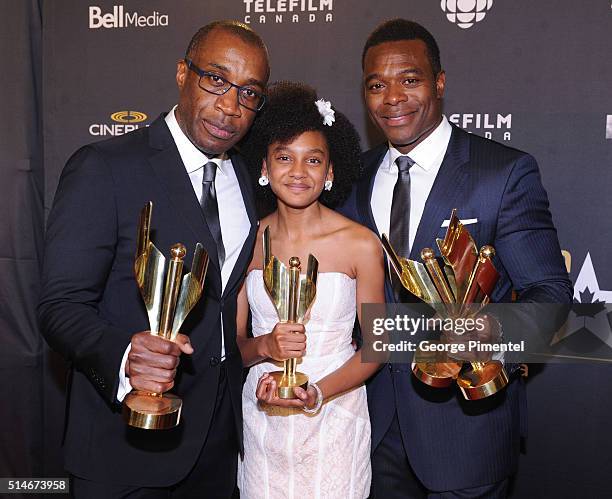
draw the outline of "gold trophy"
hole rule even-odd
[[[382,239],[382,244],[390,262],[405,289],[432,307],[440,317],[447,316],[448,311],[446,307],[448,290],[443,289],[444,302],[429,274],[426,266],[422,263],[398,256],[384,233]],[[424,351],[417,348],[414,355],[412,365],[413,374],[423,383],[436,388],[449,387],[457,377],[462,367],[461,363],[448,358],[445,352],[437,351]]]
[[[265,287],[278,314],[281,323],[303,323],[305,316],[314,302],[318,272],[318,261],[313,255],[309,255],[306,275],[300,276],[300,261],[298,257],[291,257],[289,261],[289,269],[271,253],[270,231],[268,225],[263,234],[263,276]],[[270,373],[276,383],[279,398],[286,399],[295,399],[294,387],[308,388],[308,376],[296,370],[297,358],[285,359],[283,371],[277,371]]]
[[[447,232],[443,240],[438,239],[437,243],[444,262],[444,269],[441,268],[431,248],[424,248],[420,254],[424,263],[415,262],[398,256],[391,246],[386,235],[382,235],[382,244],[394,270],[407,290],[431,306],[439,316],[456,318],[476,315],[485,307],[494,288],[499,276],[491,260],[495,253],[494,247],[484,245],[479,252],[473,239],[453,210]],[[412,371],[419,380],[433,387],[446,387],[456,380],[465,398],[469,400],[476,400],[492,395],[506,386],[508,382],[508,377],[501,363],[497,361],[479,362],[470,362],[471,369],[460,374],[462,362],[453,359],[443,352],[423,352],[417,348],[412,365]],[[473,303],[477,303],[475,311]]]
[[[453,210],[444,240],[436,240],[446,267],[451,269],[456,283],[458,301],[461,305],[459,315],[476,315],[485,307],[488,302],[497,282],[499,275],[492,262],[495,251],[492,246],[485,245],[478,252],[476,244],[469,232],[461,222]],[[508,376],[501,362],[496,361],[470,362],[471,370],[465,371],[458,377],[457,382],[465,398],[469,400],[478,400],[494,394],[505,387],[508,383]],[[475,310],[472,304],[477,304]]]
[[[190,273],[182,277],[183,261],[186,254],[185,246],[179,242],[170,248],[171,259],[166,268],[166,258],[150,240],[151,217],[153,204],[149,201],[141,211],[138,232],[136,256],[134,266],[136,280],[147,311],[151,333],[171,341],[175,339],[186,317],[201,297],[208,264],[208,256],[200,243],[196,244]],[[159,394],[140,391],[133,391],[125,397],[123,404],[123,415],[127,423],[131,426],[143,429],[168,429],[177,426],[180,420],[182,402],[180,398],[170,393]]]

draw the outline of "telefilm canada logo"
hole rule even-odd
[[[94,123],[89,126],[89,133],[93,136],[115,136],[124,134],[135,130],[142,126],[149,126],[142,123],[147,120],[147,114],[137,111],[126,110],[113,113],[109,116],[113,123]]]
[[[333,22],[333,0],[243,0],[245,11],[244,19],[243,20],[245,24],[267,24],[298,23]]]
[[[441,0],[441,10],[445,13],[448,20],[463,29],[468,29],[484,19],[488,11],[492,8],[493,0]]]
[[[97,6],[89,6],[89,28],[94,29],[105,28],[109,29],[114,28],[130,28],[163,27],[168,26],[169,16],[156,11],[150,13],[142,14],[138,12],[126,12],[123,5],[114,5],[111,12],[103,13],[101,7]]]
[[[475,133],[489,139],[500,141],[511,141],[512,117],[511,113],[504,114],[500,113],[454,113],[447,116],[447,118],[450,122],[471,133]]]

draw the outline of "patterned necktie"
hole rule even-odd
[[[400,156],[395,160],[398,167],[398,177],[393,192],[390,220],[390,242],[397,254],[401,257],[409,258],[410,249],[409,233],[410,211],[410,175],[409,171],[415,162],[407,156]],[[403,294],[403,286],[392,270],[392,282],[396,297],[400,301]]]
[[[215,186],[215,181],[217,166],[215,162],[210,161],[204,164],[202,186],[202,195],[200,203],[210,230],[217,247],[220,268],[222,268],[225,258],[225,253],[220,224],[217,200]]]

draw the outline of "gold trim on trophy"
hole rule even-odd
[[[443,302],[448,305],[453,304],[456,302],[454,294],[446,280],[435,256],[435,252],[430,248],[424,248],[421,252],[421,257],[430,276]],[[449,307],[450,314],[453,315],[453,308]]]
[[[273,255],[271,251],[270,230],[268,225],[263,234],[263,271],[264,285],[278,314],[280,322],[287,323],[303,323],[306,316],[315,299],[318,273],[318,261],[313,255],[309,255],[306,275],[300,275],[301,263],[298,257],[291,257],[289,261],[289,269]],[[297,371],[297,359],[291,358],[284,361],[283,371],[277,371],[270,373],[276,383],[279,398],[286,399],[296,399],[294,388],[299,386],[305,390],[308,386],[308,376]]]
[[[153,204],[149,201],[141,211],[138,232],[136,256],[134,266],[136,280],[148,315],[151,334],[159,336],[170,341],[175,339],[186,317],[201,297],[208,264],[208,256],[200,243],[196,244],[191,272],[182,277],[183,265],[186,250],[184,244],[178,243],[170,248],[171,259],[166,269],[166,259],[150,240],[150,230]],[[131,391],[123,400],[123,417],[130,426],[145,429],[168,429],[178,425],[182,407],[182,400],[174,394],[168,393],[161,394],[138,391]]]
[[[446,264],[451,269],[455,281],[457,302],[461,303],[465,295],[469,278],[472,270],[476,264],[478,257],[477,247],[471,235],[460,221],[456,214],[456,209],[453,209],[451,215],[448,228],[444,238],[439,245],[440,253]]]

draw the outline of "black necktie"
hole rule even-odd
[[[393,192],[390,220],[390,233],[389,238],[391,244],[399,256],[408,258],[410,251],[409,231],[410,213],[410,175],[409,170],[414,165],[414,161],[407,156],[400,156],[395,160],[398,167],[398,177]],[[392,272],[392,280],[397,300],[403,295],[401,282],[396,277],[395,272]]]
[[[209,161],[204,166],[203,171],[202,190],[201,205],[208,225],[217,247],[220,268],[222,268],[225,258],[225,253],[220,224],[217,200],[215,186],[215,181],[217,166],[215,162]]]

